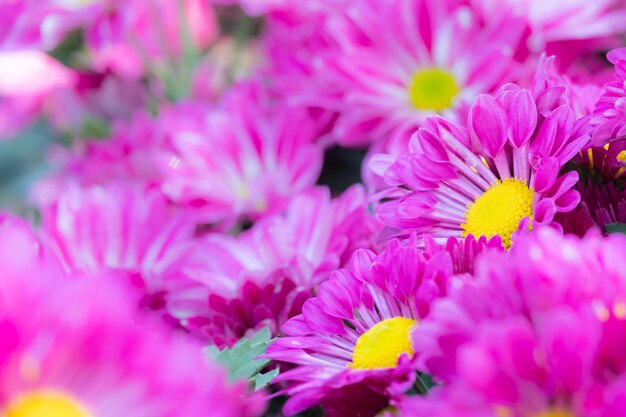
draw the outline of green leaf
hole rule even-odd
[[[80,133],[81,137],[85,137],[91,139],[104,139],[109,137],[111,133],[111,127],[106,121],[99,118],[92,117],[85,118],[81,127]]]
[[[624,223],[610,223],[612,224],[607,224],[605,227],[605,231],[609,234],[614,234],[618,233],[622,234],[626,234],[626,224]]]
[[[268,346],[273,342],[269,328],[264,328],[250,338],[243,338],[237,342],[232,349],[227,348],[221,351],[214,346],[210,346],[206,348],[210,356],[217,362],[225,366],[229,372],[229,379],[232,381],[246,379],[252,382],[256,389],[260,389],[268,385],[275,376],[278,375],[278,369],[273,370],[264,374],[259,373],[271,362],[267,359],[257,358],[266,352]]]
[[[252,378],[253,385],[255,390],[259,390],[265,388],[279,373],[279,369],[277,368],[264,374],[259,373]]]
[[[80,30],[76,30],[67,34],[57,46],[53,50],[49,52],[49,55],[65,65],[71,67],[75,62],[75,57],[80,51],[84,43],[84,33]]]

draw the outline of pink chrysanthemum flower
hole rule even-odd
[[[482,259],[474,280],[466,282],[452,292],[449,298],[434,305],[430,317],[413,332],[413,348],[422,353],[418,361],[434,374],[448,383],[430,399],[414,401],[412,411],[418,415],[449,416],[515,416],[526,417],[612,415],[603,413],[612,406],[618,393],[624,394],[622,376],[626,368],[626,362],[621,353],[626,346],[626,340],[623,335],[626,315],[626,262],[621,254],[626,244],[626,237],[616,235],[604,239],[597,235],[584,238],[565,237],[548,228],[523,236],[507,256],[487,256]]]
[[[565,2],[557,0],[470,0],[472,4],[484,19],[491,21],[509,18],[513,16],[525,19],[530,30],[528,41],[528,46],[532,51],[540,53],[545,50],[547,44],[555,42],[589,40],[623,34],[626,30],[626,11],[622,0],[599,0],[590,2],[586,0],[569,0]]]
[[[473,280],[469,280],[454,289],[449,298],[435,304],[429,318],[413,334],[413,348],[421,353],[418,359],[420,364],[438,378],[447,381],[453,381],[458,377],[459,353],[465,343],[474,340],[482,327],[488,328],[499,322],[510,320],[524,320],[537,326],[543,325],[543,319],[547,313],[561,309],[573,309],[573,314],[592,314],[601,325],[620,311],[626,291],[624,260],[619,254],[623,250],[626,237],[615,235],[602,239],[599,234],[591,235],[582,240],[574,236],[563,236],[548,227],[531,234],[525,234],[507,255],[487,255],[481,258]],[[624,368],[625,362],[618,367]],[[607,326],[606,331],[613,331]]]
[[[594,184],[591,180],[586,183],[579,183],[577,188],[581,196],[581,205],[576,211],[573,219],[572,216],[563,218],[558,220],[565,221],[567,228],[563,228],[568,232],[572,232],[576,230],[583,229],[587,230],[594,226],[599,227],[603,232],[607,231],[606,227],[620,223],[626,223],[626,191],[618,189],[614,184],[610,182],[605,184]],[[572,224],[577,218],[579,225]],[[578,236],[583,236],[579,232]]]
[[[580,165],[585,166],[591,170],[593,174],[599,175],[601,180],[617,180],[626,177],[626,139],[604,144],[606,145],[599,147],[589,147],[583,150],[574,158],[574,162]]]
[[[367,211],[365,195],[361,187],[353,187],[333,201],[326,189],[315,189],[295,197],[284,215],[269,216],[236,237],[218,234],[209,235],[195,243],[195,251],[181,259],[186,279],[177,281],[177,286],[168,297],[168,310],[187,328],[197,335],[221,347],[233,345],[238,339],[267,325],[275,335],[286,320],[300,313],[303,302],[311,296],[314,288],[327,278],[330,272],[342,267],[357,248],[371,247],[370,241],[378,230],[377,223]]]
[[[73,30],[86,25],[99,15],[105,11],[104,0],[13,0],[0,2],[0,50],[38,50],[49,51],[58,46],[65,36]]]
[[[609,183],[604,186],[595,186],[588,184],[586,192],[582,191],[583,200],[588,208],[591,216],[599,227],[604,231],[608,225],[619,223],[626,224],[626,191],[618,189],[614,184]]]
[[[0,140],[12,136],[33,121],[39,116],[51,96],[60,90],[72,88],[76,85],[76,76],[73,71],[65,67],[44,53],[36,51],[26,51],[4,52],[0,51],[0,99]]]
[[[189,104],[176,107],[163,116],[163,124],[170,127],[169,134],[174,151],[163,189],[169,197],[179,204],[197,207],[203,214],[207,222],[235,221],[241,218],[258,219],[263,213],[281,213],[291,196],[315,183],[321,169],[323,152],[322,148],[314,143],[317,129],[304,110],[284,105],[274,105],[260,84],[252,83],[239,86],[232,90],[219,109],[211,110]]]
[[[126,288],[113,280],[70,280],[61,275],[38,254],[39,243],[32,238],[29,245],[15,245],[16,241],[24,243],[30,231],[8,219],[0,223],[0,249],[3,275],[0,285],[0,413],[8,417],[52,416],[56,417],[173,416],[206,416],[235,417],[260,415],[258,400],[247,401],[245,383],[227,384],[225,372],[205,360],[198,347],[181,338],[175,338],[163,327],[138,315]]]
[[[31,198],[39,204],[48,204],[55,201],[66,188],[101,186],[106,188],[110,184],[120,183],[159,188],[163,180],[163,166],[167,166],[168,156],[172,153],[167,141],[161,133],[159,122],[143,112],[136,112],[129,121],[117,121],[114,125],[110,137],[103,139],[88,139],[76,142],[70,149],[60,146],[53,148],[49,156],[49,162],[52,167],[52,173],[37,183],[30,192]]]
[[[439,118],[430,118],[411,140],[409,153],[403,156],[379,155],[373,158],[372,167],[392,187],[380,195],[391,200],[381,204],[377,210],[378,218],[402,235],[412,231],[428,233],[441,243],[450,236],[500,236],[505,247],[510,247],[513,233],[521,229],[535,228],[552,223],[555,213],[569,211],[575,208],[579,201],[578,192],[569,189],[579,180],[576,172],[559,175],[560,170],[590,139],[582,121],[576,121],[573,110],[563,99],[564,87],[544,78],[544,73],[540,71],[534,81],[532,92],[512,84],[505,85],[493,96],[481,95],[469,112],[468,129]]]
[[[216,17],[210,2],[203,0],[183,0],[179,1],[161,0],[144,1],[140,0],[131,0],[123,1],[107,1],[109,10],[98,15],[85,28],[85,43],[89,52],[92,66],[99,71],[110,70],[124,77],[139,78],[151,70],[162,76],[173,77],[168,71],[168,66],[174,66],[176,62],[182,59],[189,47],[193,54],[205,50],[218,35],[218,26]],[[184,81],[178,76],[177,81],[179,85],[183,85]]]
[[[393,142],[393,138],[404,138],[423,122],[428,115],[443,114],[454,119],[463,119],[463,109],[481,93],[490,92],[510,77],[513,62],[510,56],[512,52],[507,37],[491,28],[480,27],[471,9],[454,0],[425,0],[391,1],[366,0],[356,3],[350,3],[328,19],[328,30],[335,34],[336,48],[316,61],[321,85],[316,87],[313,95],[329,84],[336,92],[328,91],[328,97],[318,97],[329,109],[341,113],[333,131],[340,143],[346,145],[361,145],[384,139]],[[509,37],[515,30],[515,20],[507,28]]]
[[[190,250],[196,226],[193,216],[172,206],[162,194],[156,190],[135,186],[113,184],[106,187],[94,186],[85,188],[68,187],[52,202],[42,207],[42,234],[48,245],[58,253],[67,271],[94,273],[105,270],[116,271],[138,279],[146,293],[146,303],[153,308],[163,307],[163,297],[179,272],[177,260]]]
[[[453,271],[455,275],[469,274],[473,274],[475,262],[479,255],[487,251],[502,252],[504,249],[499,235],[489,239],[482,235],[477,239],[472,235],[462,239],[458,239],[453,237],[448,238],[443,245],[438,244],[436,240],[430,235],[424,235],[424,251],[429,254],[448,253],[453,263]]]
[[[608,60],[615,65],[615,81],[609,83],[604,86],[604,92],[597,105],[594,113],[595,117],[591,119],[591,123],[594,127],[594,131],[592,137],[592,144],[595,146],[603,146],[608,143],[615,140],[622,140],[626,139],[626,48],[619,48],[608,53]]]
[[[335,402],[338,392],[344,394],[343,402],[358,407],[359,393],[373,392],[384,399],[405,391],[413,381],[416,370],[412,361],[413,352],[408,339],[411,329],[419,326],[419,321],[428,315],[432,301],[446,293],[452,266],[447,256],[428,256],[419,251],[414,240],[405,245],[393,239],[379,256],[365,249],[356,252],[348,269],[335,272],[328,281],[320,286],[316,297],[305,303],[302,314],[288,321],[283,327],[284,335],[268,348],[267,358],[297,366],[277,376],[275,382],[289,382],[283,392],[290,396],[283,411],[290,415],[319,404],[326,405],[328,400]],[[368,410],[367,415],[373,415],[380,410]]]

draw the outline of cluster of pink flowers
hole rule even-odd
[[[626,406],[626,145],[626,1],[613,0],[0,0],[0,151],[19,145],[37,128],[47,137],[41,169],[19,181],[23,201],[0,213],[0,415],[11,417],[327,416],[332,417],[621,417]],[[0,198],[6,182],[0,154]],[[258,342],[263,333],[273,340]]]

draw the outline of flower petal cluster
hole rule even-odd
[[[282,212],[291,196],[313,185],[321,170],[323,152],[321,147],[315,143],[316,126],[303,109],[286,105],[271,107],[269,93],[257,83],[248,83],[231,91],[220,108],[212,110],[199,106],[181,104],[162,116],[173,149],[169,167],[164,168],[166,177],[162,190],[176,203],[196,207],[202,212],[206,223],[233,222],[242,217],[257,221],[263,214]]]
[[[230,346],[240,338],[267,325],[273,334],[277,333],[284,322],[301,312],[302,304],[313,295],[313,291],[333,271],[345,265],[355,249],[373,246],[372,238],[378,229],[377,223],[365,208],[365,196],[362,187],[353,187],[332,201],[327,189],[319,188],[300,194],[293,199],[284,215],[268,216],[237,237],[211,233],[195,242],[191,253],[183,252],[180,262],[183,277],[176,280],[174,288],[168,296],[168,311],[195,334],[219,346]]]
[[[413,242],[406,245],[392,240],[379,255],[367,250],[357,251],[347,269],[335,272],[330,279],[319,287],[317,296],[304,304],[302,314],[288,321],[283,327],[284,337],[279,338],[268,350],[267,357],[296,366],[281,374],[276,380],[290,383],[284,390],[290,397],[284,408],[286,414],[291,415],[316,404],[334,403],[333,398],[341,393],[344,403],[353,404],[361,396],[373,392],[383,405],[410,387],[414,379],[416,370],[411,349],[406,344],[410,329],[421,325],[420,321],[429,315],[431,301],[447,294],[449,280],[452,275],[452,266],[449,256],[438,254],[431,257],[420,252]]]
[[[543,229],[535,233],[524,235],[506,257],[489,254],[480,259],[474,281],[467,281],[453,290],[449,298],[436,302],[427,320],[413,331],[413,349],[419,353],[418,362],[437,378],[447,382],[430,398],[408,402],[406,414],[432,411],[431,415],[494,415],[548,416],[609,415],[616,398],[622,395],[624,362],[618,353],[623,347],[624,341],[620,334],[624,321],[625,278],[623,260],[619,255],[626,243],[622,235],[603,238],[596,234],[582,239],[573,236],[565,237],[550,229]]]
[[[249,399],[245,384],[228,384],[224,371],[206,360],[193,343],[181,337],[176,337],[159,324],[138,314],[126,285],[105,275],[83,280],[69,279],[44,255],[45,251],[25,224],[10,218],[3,218],[0,224],[0,241],[3,276],[0,282],[0,397],[3,413],[9,416],[53,415],[77,417],[90,416],[175,416],[179,415],[233,417],[259,415],[264,404],[257,399]],[[115,300],[115,308],[111,308],[111,300]]]
[[[548,77],[543,66],[535,77],[532,90],[523,89],[514,84],[506,84],[493,96],[481,95],[470,109],[467,121],[468,127],[460,126],[442,118],[430,118],[412,139],[407,154],[396,157],[392,155],[376,155],[371,162],[372,168],[382,176],[390,187],[380,195],[388,200],[378,205],[377,214],[381,221],[401,235],[412,231],[430,234],[441,243],[449,236],[484,235],[490,238],[499,234],[506,248],[510,246],[513,233],[521,229],[537,228],[551,224],[556,213],[574,210],[580,199],[578,193],[571,189],[578,179],[576,171],[561,175],[560,170],[570,160],[589,142],[589,133],[583,120],[577,120],[572,109],[563,98],[566,88]],[[543,65],[548,66],[552,63],[547,60]]]

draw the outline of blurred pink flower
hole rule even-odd
[[[74,142],[70,148],[59,146],[53,148],[48,158],[53,172],[38,182],[30,191],[31,198],[37,204],[47,204],[56,200],[68,186],[90,187],[96,185],[105,187],[110,184],[123,183],[149,187],[159,188],[163,180],[163,168],[169,162],[167,156],[171,154],[171,148],[159,129],[158,121],[144,112],[138,112],[132,116],[130,121],[117,121],[109,138],[103,139],[86,139]]]
[[[58,46],[65,36],[74,30],[88,25],[97,16],[106,11],[105,0],[3,0],[0,4],[0,50],[10,51],[21,50],[36,50],[49,51]]]
[[[491,254],[481,257],[474,280],[468,280],[453,290],[449,298],[435,303],[429,316],[413,333],[413,347],[418,353],[419,364],[446,384],[430,397],[423,400],[415,400],[405,415],[425,413],[436,416],[458,415],[462,416],[617,415],[603,413],[612,407],[618,393],[624,394],[623,378],[626,362],[621,353],[626,345],[624,335],[624,300],[626,296],[625,263],[621,253],[626,242],[625,236],[616,235],[605,238],[593,233],[582,239],[571,236],[564,237],[550,228],[523,235],[506,256]]]
[[[77,79],[75,73],[44,53],[35,51],[0,52],[0,102],[0,138],[6,138],[16,133],[39,116],[51,95],[60,90],[72,88],[76,85]]]
[[[140,185],[125,185],[119,184],[86,187],[68,186],[59,193],[53,201],[41,206],[42,220],[41,230],[45,243],[58,254],[68,273],[97,273],[101,271],[113,271],[129,277],[143,289],[144,298],[142,302],[148,307],[159,310],[164,307],[164,298],[180,271],[175,261],[191,250],[191,239],[194,235],[196,226],[193,216],[171,205],[158,190],[146,188]]]
[[[136,308],[124,285],[103,275],[99,279],[73,280],[57,274],[43,259],[31,256],[38,243],[34,238],[28,246],[14,246],[11,241],[25,233],[15,229],[15,220],[3,219],[0,224],[0,253],[6,254],[8,249],[14,256],[0,258],[3,275],[0,285],[0,401],[7,416],[46,415],[81,417],[96,415],[100,417],[129,416],[205,416],[236,417],[261,415],[263,404],[257,398],[249,400],[245,382],[227,383],[224,370],[208,362],[197,346],[137,313]]]
[[[141,80],[124,79],[113,73],[76,72],[76,85],[72,88],[55,91],[49,98],[44,114],[55,129],[61,132],[81,137],[86,135],[91,126],[98,124],[106,129],[109,124],[114,124],[132,123],[132,118],[136,112],[141,112],[147,105],[149,94]]]
[[[507,21],[506,37],[501,27],[480,27],[472,10],[456,0],[430,0],[390,1],[367,0],[349,3],[327,18],[321,32],[329,31],[336,46],[308,64],[314,66],[315,77],[309,83],[309,95],[302,100],[339,113],[333,132],[340,144],[352,146],[366,145],[373,141],[384,141],[392,146],[398,140],[406,142],[407,138],[429,115],[442,114],[455,120],[463,120],[467,105],[479,94],[492,91],[504,81],[511,79],[515,64],[512,60],[512,45],[509,39],[516,30],[516,20]]]
[[[327,190],[319,187],[295,196],[283,215],[268,216],[237,237],[219,234],[210,234],[196,242],[194,253],[180,260],[185,278],[175,282],[180,286],[168,295],[168,309],[173,316],[180,319],[183,325],[198,335],[219,346],[232,345],[241,337],[264,326],[268,326],[275,335],[286,320],[299,313],[303,302],[312,295],[313,290],[335,270],[343,266],[357,248],[370,247],[379,225],[367,211],[364,191],[359,187],[355,186],[336,199],[331,199]]]
[[[439,117],[430,118],[412,139],[408,154],[397,157],[390,155],[376,155],[371,162],[373,170],[384,177],[390,188],[380,193],[379,198],[390,198],[378,207],[377,214],[381,221],[402,235],[413,231],[430,234],[442,244],[449,236],[500,236],[505,247],[509,248],[514,232],[552,224],[555,213],[571,211],[578,205],[580,198],[577,192],[571,189],[578,179],[576,171],[560,175],[560,169],[587,145],[590,136],[583,120],[577,120],[564,94],[566,90],[560,81],[546,77],[546,71],[539,70],[530,91],[513,84],[506,84],[493,96],[481,95],[469,111],[468,128],[457,125]],[[552,61],[546,60],[541,65],[550,65]]]
[[[163,187],[164,192],[177,204],[199,208],[206,222],[231,224],[240,219],[257,219],[266,214],[281,212],[294,194],[313,185],[317,179],[322,165],[323,149],[313,142],[317,139],[315,125],[304,110],[283,104],[272,102],[259,83],[252,83],[238,86],[231,90],[220,107],[213,109],[194,103],[184,103],[171,108],[161,115],[161,120],[174,150]]]
[[[609,52],[608,57],[609,61],[615,65],[615,75],[614,80],[604,86],[603,93],[596,106],[593,117],[590,122],[594,129],[592,136],[592,145],[601,147],[610,142],[618,140],[626,140],[626,48],[619,48]],[[626,156],[622,159],[626,160]]]
[[[570,0],[566,1],[554,0],[471,0],[472,4],[486,21],[496,21],[514,16],[526,20],[530,31],[528,42],[528,47],[537,54],[544,51],[547,44],[553,42],[577,40],[588,40],[626,33],[626,11],[622,0]],[[570,45],[571,49],[576,46]]]
[[[214,11],[207,0],[185,0],[181,1],[163,0],[146,1],[142,0],[109,0],[108,11],[99,15],[86,29],[85,40],[91,59],[91,66],[101,71],[109,69],[123,76],[131,78],[139,78],[149,69],[164,70],[163,65],[184,58],[184,43],[188,41],[196,52],[203,50],[217,37],[218,27]]]

